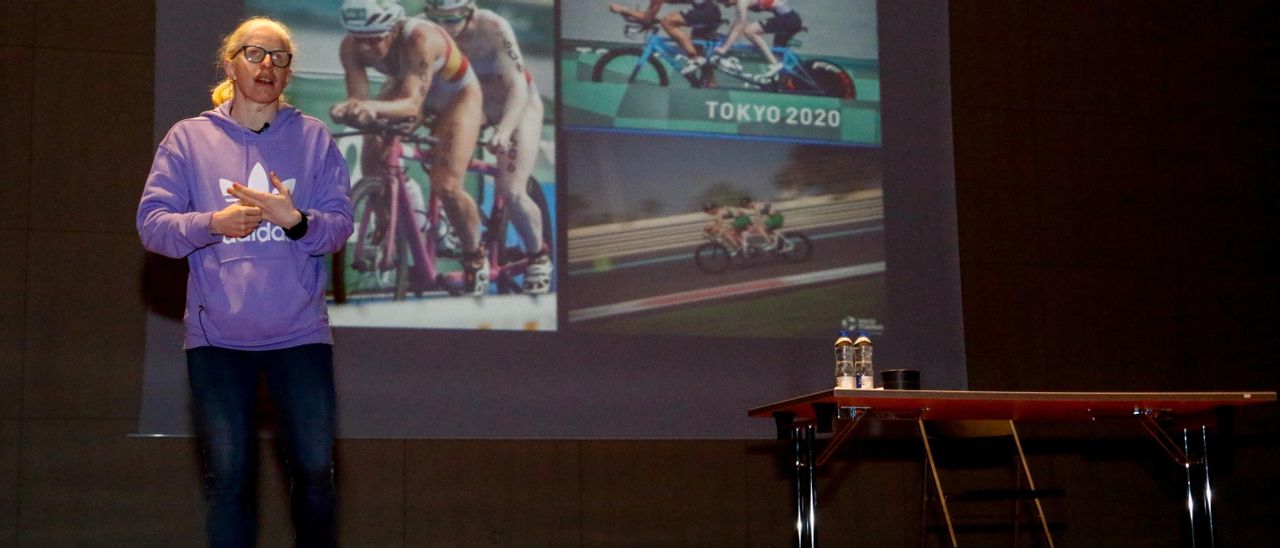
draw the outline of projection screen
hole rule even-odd
[[[390,243],[372,220],[360,231],[361,211],[377,211],[375,202],[357,200],[357,230],[341,255],[332,259],[329,313],[334,329],[340,436],[352,438],[702,439],[771,438],[774,425],[745,417],[746,408],[833,386],[831,343],[842,326],[866,330],[876,344],[876,369],[918,368],[926,388],[966,388],[954,199],[946,3],[921,1],[789,0],[804,29],[775,43],[776,32],[764,35],[778,69],[746,37],[699,65],[660,29],[632,25],[597,0],[477,1],[511,23],[530,85],[544,104],[534,167],[527,189],[536,199],[555,270],[549,292],[533,295],[522,290],[523,231],[494,202],[493,154],[480,150],[466,186],[485,217],[496,281],[482,298],[449,294],[459,266],[447,224],[413,218],[421,244]],[[155,136],[157,143],[173,123],[208,109],[208,89],[220,76],[213,59],[220,38],[248,14],[276,17],[289,25],[298,43],[287,101],[328,124],[352,167],[352,195],[372,187],[359,154],[367,132],[333,123],[327,111],[346,96],[337,49],[344,36],[340,1],[185,0],[157,3]],[[140,435],[192,435],[181,329],[186,263],[149,255],[144,269],[148,315]],[[720,4],[721,24],[695,29],[694,45],[714,48],[739,16],[734,7]],[[411,145],[403,162],[404,186],[431,202],[430,183]],[[778,13],[749,10],[744,21],[772,29]],[[422,0],[401,2],[411,17],[421,13]],[[692,9],[673,2],[658,14]],[[386,75],[367,71],[375,87]]]

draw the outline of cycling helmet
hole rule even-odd
[[[404,8],[395,0],[343,0],[341,11],[342,22],[345,29],[352,34],[365,35],[379,35],[387,33],[405,14]]]
[[[474,8],[475,0],[426,0],[424,10],[427,13],[449,11],[465,8]]]

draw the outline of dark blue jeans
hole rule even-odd
[[[299,547],[335,545],[335,486],[333,474],[333,451],[335,424],[335,398],[331,345],[313,344],[277,350],[243,351],[212,347],[200,347],[186,350],[195,424],[199,435],[205,468],[204,489],[207,506],[206,521],[210,547],[253,547],[256,537],[256,517],[257,427],[254,420],[260,374],[264,379],[278,418],[280,442],[288,475],[291,514]]]

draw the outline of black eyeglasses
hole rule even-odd
[[[251,45],[243,45],[237,53],[243,52],[247,61],[256,64],[261,63],[265,57],[270,56],[272,65],[279,68],[285,68],[290,65],[293,54],[285,50],[273,50],[269,51],[261,46]]]

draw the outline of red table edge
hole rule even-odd
[[[813,404],[832,404],[844,408],[856,407],[887,410],[891,412],[916,409],[926,416],[931,409],[948,418],[1002,418],[1024,420],[1079,420],[1081,411],[1104,415],[1113,415],[1120,412],[1158,411],[1175,415],[1202,412],[1221,407],[1237,407],[1273,402],[1277,399],[1275,391],[1207,392],[1031,392],[944,390],[865,390],[833,388],[750,409],[747,415],[759,418],[772,418],[776,412],[792,412],[798,420],[814,417]],[[972,417],[954,416],[958,411],[962,416],[965,410],[974,410],[978,416]]]

